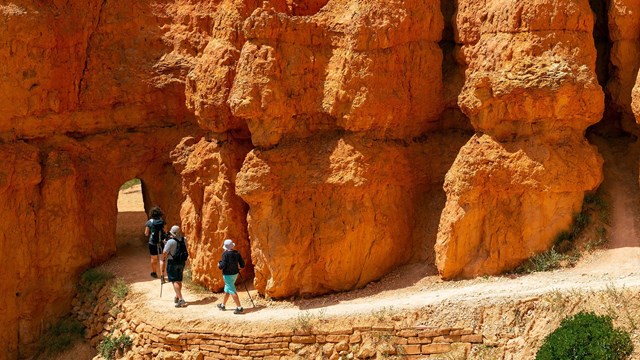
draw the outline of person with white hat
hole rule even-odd
[[[176,295],[174,299],[175,307],[185,307],[187,304],[182,295],[182,288],[183,272],[188,255],[186,240],[186,238],[180,234],[180,228],[177,224],[171,227],[168,236],[168,240],[163,250],[161,266],[162,269],[165,261],[167,261],[167,267],[168,282],[172,283]]]
[[[238,251],[234,250],[235,244],[231,239],[225,239],[223,245],[224,252],[223,252],[221,261],[219,261],[218,266],[222,271],[225,285],[224,290],[225,294],[222,303],[216,306],[221,310],[226,310],[226,303],[230,295],[232,297],[236,305],[236,309],[234,310],[234,314],[240,314],[244,311],[242,307],[235,287],[235,283],[240,269],[244,268],[245,263],[242,257]]]

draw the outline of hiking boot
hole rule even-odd
[[[174,298],[174,302],[176,305],[179,301],[179,298],[175,297]]]
[[[224,304],[217,304],[218,309],[223,311],[227,310],[226,309]]]
[[[243,309],[244,311],[243,307],[238,307],[234,310],[234,314],[239,314],[243,313]]]
[[[182,307],[186,307],[186,300],[185,302],[182,298],[182,300],[179,300],[175,305],[176,308]]]
[[[150,276],[153,278],[158,278],[157,274],[155,273],[157,272],[151,272]]]

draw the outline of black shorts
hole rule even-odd
[[[157,256],[158,254],[162,254],[162,252],[163,250],[161,245],[156,245],[148,244],[149,248],[150,255],[153,256]]]
[[[181,263],[177,263],[170,259],[169,259],[167,263],[167,269],[168,281],[171,282],[182,282],[183,278],[183,272],[185,264]]]

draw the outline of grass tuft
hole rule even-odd
[[[126,296],[128,294],[129,290],[128,284],[121,278],[117,278],[113,283],[110,288],[113,295],[119,300],[123,300]]]
[[[102,341],[98,346],[98,350],[101,356],[105,359],[110,360],[114,359],[116,353],[123,353],[134,344],[130,336],[123,334],[116,337],[112,335],[105,337]]]

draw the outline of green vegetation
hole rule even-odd
[[[81,276],[80,281],[78,285],[78,294],[84,301],[88,301],[94,304],[97,300],[97,295],[100,290],[110,279],[114,278],[114,275],[107,271],[95,268],[93,268],[84,272]]]
[[[97,348],[99,352],[102,357],[108,360],[113,360],[117,352],[123,353],[133,344],[132,339],[128,335],[122,334],[116,337],[111,334],[104,338]]]
[[[112,294],[119,300],[124,300],[129,291],[129,288],[127,283],[121,278],[117,278],[111,286],[110,290],[111,290]]]
[[[608,225],[610,214],[609,206],[605,198],[605,194],[598,193],[585,195],[581,211],[574,215],[572,228],[570,230],[561,232],[555,239],[553,247],[547,251],[533,256],[514,271],[516,273],[528,273],[552,270],[563,267],[570,267],[576,264],[584,252],[589,252],[596,248],[600,247],[607,242],[606,235],[606,226]]]
[[[129,180],[123,184],[120,188],[120,190],[124,190],[132,187],[136,185],[140,185],[141,184],[141,180],[137,178],[136,178]]]
[[[611,317],[607,316],[599,316],[592,313],[581,312],[562,321],[559,328],[546,337],[536,356],[536,360],[570,360],[574,359],[587,360],[618,360],[627,359],[634,349],[629,334],[624,331],[618,330],[613,328]]]
[[[374,317],[379,321],[377,322],[383,322],[389,318],[390,318],[393,313],[393,306],[384,306],[378,309],[372,310],[371,314]]]
[[[579,258],[579,256],[564,254],[557,252],[553,246],[551,249],[543,253],[537,254],[528,260],[516,270],[516,273],[529,273],[545,271],[549,271],[566,266],[571,266],[575,264]]]
[[[66,350],[72,347],[74,344],[82,339],[84,334],[84,329],[81,323],[74,319],[70,318],[66,318],[55,324],[41,337],[36,358],[49,358]]]
[[[305,332],[310,332],[313,328],[312,321],[314,317],[313,316],[310,311],[302,311],[304,312],[299,312],[296,318],[295,323],[295,330],[299,329]]]

